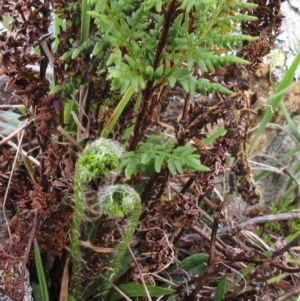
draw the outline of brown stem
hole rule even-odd
[[[154,60],[153,65],[154,71],[157,67],[158,68],[161,58],[163,51],[167,42],[167,37],[169,30],[170,26],[171,26],[174,14],[177,8],[176,2],[178,1],[173,0],[171,4],[169,6],[168,10],[166,10],[165,14],[165,18],[163,28],[162,26],[162,31],[157,48],[156,54]]]
[[[137,145],[142,139],[145,130],[149,122],[148,118],[154,109],[154,100],[151,99],[154,91],[158,86],[153,87],[153,81],[148,82],[144,93],[143,95],[140,112],[138,115],[135,127],[134,128],[133,133],[129,141],[128,148],[130,151],[134,151],[136,149]],[[173,18],[177,8],[176,2],[178,1],[173,0],[169,6],[165,13],[165,17],[164,24],[153,63],[154,71],[159,66],[164,49],[167,43],[167,36],[172,23]]]
[[[294,211],[292,212],[284,213],[272,215],[268,215],[260,216],[246,220],[238,224],[231,226],[225,226],[221,228],[218,229],[218,234],[233,234],[247,227],[247,226],[261,223],[265,223],[269,221],[278,221],[282,220],[299,219],[300,217],[300,211]],[[297,235],[296,240],[300,239]],[[275,254],[276,250],[274,253],[277,257],[278,255]],[[285,247],[289,248],[288,245]],[[285,252],[284,250],[283,253]]]
[[[145,92],[143,96],[140,111],[137,117],[137,119],[133,132],[129,141],[128,147],[129,151],[133,151],[136,149],[138,142],[140,142],[142,138],[145,129],[147,125],[147,121],[148,113],[149,103],[151,99],[152,91],[152,82],[148,82],[147,85]]]
[[[196,299],[197,296],[200,291],[205,284],[209,276],[209,272],[211,269],[211,265],[212,265],[215,258],[215,248],[216,238],[220,216],[221,206],[218,206],[216,211],[214,215],[215,215],[214,220],[212,231],[211,238],[209,253],[209,258],[205,272],[198,284],[189,297],[188,300],[192,300]]]
[[[295,295],[300,293],[300,286],[298,285],[293,288],[288,292],[282,295],[275,300],[276,301],[281,301],[290,300],[291,297]]]
[[[87,117],[89,113],[91,105],[91,100],[93,92],[94,87],[94,83],[91,81],[87,87],[87,94],[85,106],[85,114],[84,114],[82,122],[83,122],[83,126],[86,127],[88,122],[88,117]]]
[[[24,255],[22,264],[20,276],[21,288],[21,300],[25,299],[24,298],[25,288],[25,275],[26,265],[33,242],[37,228],[38,222],[39,221],[38,214],[35,210],[34,212],[35,216],[34,215],[34,220],[32,229],[30,237],[27,244],[26,251]]]
[[[187,123],[188,113],[189,109],[190,99],[191,97],[189,93],[188,93],[185,98],[184,109],[183,107],[182,115],[182,119],[181,121],[183,125]],[[199,68],[200,67],[195,67],[193,72],[193,76],[196,76],[198,72]]]

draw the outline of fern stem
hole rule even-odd
[[[127,215],[127,223],[123,237],[117,248],[117,250],[115,254],[109,271],[105,278],[106,278],[105,282],[103,283],[101,295],[101,300],[106,300],[109,292],[114,282],[117,278],[117,273],[120,267],[121,262],[124,257],[127,248],[131,241],[138,223],[141,212],[141,200],[139,194],[132,188],[126,185],[114,185],[105,187],[99,192],[100,198],[99,202],[102,208],[103,212],[107,214],[113,218],[121,218]]]
[[[84,191],[84,186],[81,179],[80,173],[81,171],[77,165],[75,172],[75,205],[70,236],[71,247],[73,259],[72,266],[72,271],[73,275],[72,277],[73,283],[73,287],[76,291],[79,286],[79,280],[80,264],[80,227],[84,206],[83,207]],[[76,292],[75,295],[76,297]]]
[[[167,81],[167,80],[175,71],[179,69],[182,64],[187,61],[187,59],[192,56],[191,55],[195,49],[201,45],[206,39],[208,34],[216,23],[217,18],[220,13],[223,6],[225,2],[225,0],[221,0],[223,1],[219,1],[218,6],[214,11],[213,9],[213,15],[211,21],[205,28],[200,38],[194,43],[192,47],[189,47],[189,49],[182,56],[172,67],[169,73],[166,74],[161,80],[162,82]]]
[[[80,253],[80,226],[84,209],[85,189],[85,185],[95,178],[101,176],[109,177],[115,175],[117,175],[120,169],[120,159],[124,151],[122,147],[117,142],[110,140],[101,138],[86,146],[82,154],[78,160],[75,170],[74,186],[75,204],[70,236],[71,248],[73,259],[73,274],[72,283],[75,297],[79,295],[80,287],[79,278],[81,265],[80,262],[81,258]]]

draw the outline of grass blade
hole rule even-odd
[[[125,93],[123,97],[120,101],[114,112],[111,117],[107,125],[103,130],[101,133],[101,137],[106,138],[108,137],[114,126],[117,122],[119,118],[126,106],[130,100],[134,92],[133,88],[130,86]]]
[[[298,142],[300,142],[300,135],[296,124],[292,119],[289,114],[285,104],[283,103],[285,102],[281,102],[280,105],[280,107],[288,124],[291,131],[291,132]]]
[[[226,276],[227,275],[223,275],[220,280],[217,287],[214,299],[214,301],[219,301],[223,300],[223,299],[225,295]]]
[[[46,281],[42,263],[41,257],[37,241],[36,242],[36,238],[34,241],[34,249],[35,259],[37,271],[42,298],[43,301],[49,301],[48,291]]]
[[[269,98],[267,102],[271,107],[267,109],[263,117],[259,127],[251,144],[248,151],[248,155],[251,154],[252,150],[253,150],[254,146],[263,132],[265,128],[271,119],[275,110],[278,108],[286,92],[291,89],[295,86],[300,84],[300,82],[298,82],[290,87],[289,86],[293,78],[295,72],[300,62],[300,51],[295,58],[292,64],[279,85],[275,91],[275,95]]]

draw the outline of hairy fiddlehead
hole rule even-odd
[[[133,236],[138,223],[141,212],[141,202],[139,194],[132,188],[127,185],[115,185],[103,187],[99,192],[99,200],[100,206],[103,212],[107,214],[113,218],[122,218],[127,215],[127,224],[125,228],[123,237],[117,248],[117,250],[113,258],[110,269],[108,273],[105,277],[105,281],[102,287],[101,294],[103,300],[105,300],[111,288],[113,283],[116,279],[118,270],[121,262],[125,254],[127,248]]]
[[[78,290],[78,282],[77,284],[80,268],[80,254],[79,250],[80,246],[80,227],[84,206],[84,201],[85,197],[84,195],[85,185],[95,178],[101,176],[109,177],[117,174],[120,169],[120,159],[123,153],[123,148],[118,143],[111,140],[101,138],[89,144],[88,144],[78,160],[75,171],[75,206],[70,238],[71,242],[71,247],[73,258],[74,289]]]

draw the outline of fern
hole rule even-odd
[[[87,5],[90,9],[88,15],[92,17],[99,30],[93,36],[80,41],[74,41],[71,49],[61,56],[62,61],[76,60],[79,55],[83,56],[92,52],[93,56],[98,58],[93,63],[98,65],[97,70],[97,76],[105,75],[107,80],[111,82],[111,91],[119,91],[122,95],[131,86],[135,92],[143,91],[149,81],[155,87],[167,82],[173,87],[176,83],[181,85],[185,91],[193,96],[197,92],[204,94],[215,92],[230,94],[228,90],[217,84],[213,84],[208,81],[198,80],[197,76],[191,76],[194,65],[199,65],[201,72],[212,72],[228,64],[246,64],[248,62],[232,55],[217,55],[212,51],[219,48],[234,50],[242,45],[243,41],[254,41],[255,38],[237,33],[241,22],[249,22],[255,19],[251,16],[241,13],[241,11],[255,9],[257,4],[238,2],[234,0],[187,0],[179,1],[161,0],[157,1],[151,0],[141,1],[127,0],[121,1],[89,0]],[[162,32],[167,16],[163,11],[173,4],[178,8],[175,17],[171,22],[166,38],[167,42],[159,61],[155,61],[159,42],[162,38]],[[183,67],[185,63],[188,67]]]
[[[57,94],[61,92],[67,92],[71,93],[75,91],[77,89],[77,85],[72,81],[67,83],[66,83],[62,85],[57,85],[53,87],[49,93],[49,95]]]
[[[128,152],[123,155],[121,166],[125,167],[125,175],[127,179],[131,179],[131,177],[139,172],[143,172],[147,174],[155,172],[159,173],[164,166],[167,166],[172,175],[182,174],[185,169],[192,171],[200,171],[204,172],[210,169],[200,163],[200,156],[195,153],[196,149],[188,145],[176,147],[174,141],[170,139],[163,144],[160,143],[160,136],[152,135],[147,143],[139,143],[137,152]]]
[[[168,34],[166,47],[160,62],[155,71],[154,61],[165,17],[162,13],[162,7],[170,6],[170,1],[155,1],[151,0],[143,1],[99,1],[91,0],[93,10],[88,13],[94,18],[102,38],[102,43],[110,43],[111,53],[106,63],[108,74],[107,79],[111,81],[111,91],[120,90],[122,95],[131,85],[135,92],[144,90],[149,80],[158,85],[167,81],[173,88],[177,82],[189,93],[193,96],[198,91],[204,94],[215,92],[230,94],[230,91],[217,84],[213,84],[208,81],[200,80],[190,74],[196,63],[203,72],[213,72],[217,69],[229,64],[246,64],[248,62],[232,55],[219,56],[211,51],[215,48],[224,48],[230,50],[237,48],[245,41],[252,41],[256,38],[234,33],[240,23],[252,21],[253,17],[238,12],[243,9],[254,9],[257,5],[246,3],[235,3],[235,1],[215,1],[211,0],[201,1],[196,0],[192,1],[186,0],[182,1],[181,6],[182,12],[173,21]],[[182,64],[187,62],[187,68],[183,68]],[[193,8],[195,13],[189,14]],[[172,68],[164,68],[169,64]],[[190,28],[192,23],[195,28]],[[99,42],[98,47],[102,47]]]

